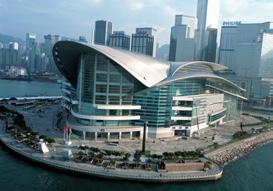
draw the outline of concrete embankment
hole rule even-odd
[[[89,164],[81,163],[77,163],[73,161],[63,161],[55,159],[54,155],[44,155],[34,150],[23,144],[17,143],[15,139],[7,134],[0,131],[0,141],[8,148],[14,152],[32,161],[54,168],[75,173],[79,173],[103,178],[112,179],[127,180],[149,182],[175,182],[198,181],[203,181],[216,180],[221,178],[223,173],[222,168],[215,164],[213,168],[206,171],[176,172],[165,172],[159,173],[159,172],[139,170],[129,169],[107,169],[100,166],[96,166]]]
[[[273,141],[273,131],[268,131],[243,140],[238,141],[234,143],[223,146],[217,149],[212,151],[208,151],[205,155],[207,158],[221,165],[225,165],[232,161],[233,161],[248,153],[256,148],[261,146],[266,143]]]

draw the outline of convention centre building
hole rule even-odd
[[[63,88],[64,103],[70,114],[67,120],[67,127],[71,128],[72,132],[80,136],[85,140],[107,140],[138,139],[143,137],[143,126],[147,121],[147,137],[152,138],[164,138],[178,136],[190,136],[202,129],[220,124],[233,119],[238,113],[238,105],[245,100],[244,90],[225,78],[219,76],[218,73],[226,69],[223,65],[201,61],[187,62],[175,62],[161,61],[149,56],[133,53],[129,51],[98,45],[93,45],[70,41],[58,41],[53,48],[53,54],[56,65],[68,82]]]

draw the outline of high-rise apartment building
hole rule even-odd
[[[51,72],[57,72],[57,69],[54,63],[52,52],[52,47],[53,49],[54,44],[60,40],[60,36],[58,35],[53,35],[49,34],[44,36],[44,41],[41,54],[40,55],[42,60],[40,63],[43,66],[39,66],[40,70],[44,72],[44,71]],[[43,58],[44,55],[46,58]],[[43,56],[42,54],[43,52],[44,54]]]
[[[112,33],[112,23],[108,21],[103,20],[99,20],[95,22],[95,26],[94,39],[94,44],[105,45],[109,44],[108,43],[109,37]]]
[[[219,18],[219,13],[220,1],[218,0],[198,0],[197,13],[198,25],[197,29],[196,44],[196,48],[195,52],[196,56],[196,60],[200,60],[214,62],[217,49],[217,33]]]
[[[175,26],[172,27],[171,32],[170,41],[169,60],[172,61],[190,61],[194,60],[195,38],[194,40],[197,21],[196,17],[181,15],[176,15],[175,20]]]
[[[156,53],[156,45],[157,41],[156,34],[156,29],[149,27],[145,27],[143,28],[136,28],[136,33],[134,34],[132,34],[131,51],[134,52],[152,56],[155,57]]]
[[[223,64],[236,73],[237,76],[246,77],[273,77],[273,23],[268,22],[264,23],[249,23],[247,24],[239,22],[224,22],[222,29],[221,39],[219,53],[219,63]]]
[[[17,66],[19,65],[21,60],[20,59],[21,55],[19,43],[17,42],[10,42],[9,44],[5,46],[2,43],[2,46],[0,48],[0,68],[4,69],[5,68],[11,66]]]
[[[129,50],[130,48],[130,36],[125,34],[125,32],[123,31],[114,31],[113,34],[112,33],[109,37],[109,40],[108,45],[111,47],[119,48]]]

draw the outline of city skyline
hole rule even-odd
[[[122,30],[131,35],[137,27],[141,27],[148,26],[156,28],[158,32],[158,41],[160,45],[169,43],[169,36],[171,27],[173,24],[173,18],[175,14],[180,14],[196,16],[197,0],[188,1],[184,0],[178,1],[164,0],[154,1],[156,0],[148,1],[143,0],[135,1],[125,1],[120,7],[121,1],[119,0],[108,1],[102,0],[82,0],[76,5],[71,1],[43,2],[16,0],[8,1],[4,0],[0,0],[0,29],[1,33],[8,34],[24,39],[25,33],[29,32],[37,34],[38,40],[42,41],[44,34],[55,34],[76,38],[81,35],[86,36],[89,41],[91,40],[92,31],[94,30],[94,21],[101,19],[110,20],[113,24],[113,30]],[[261,22],[272,21],[271,15],[269,10],[273,8],[273,3],[268,0],[242,0],[238,2],[234,0],[222,0],[221,2],[219,27],[221,27],[223,21]],[[245,14],[255,8],[251,15]],[[9,12],[13,9],[13,15]],[[117,12],[119,13],[117,17]]]

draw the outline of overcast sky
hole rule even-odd
[[[25,39],[25,33],[28,32],[36,33],[41,41],[44,34],[57,34],[69,37],[76,38],[80,35],[85,35],[89,41],[91,39],[91,35],[95,20],[104,19],[112,21],[114,30],[123,30],[130,34],[134,31],[136,27],[140,27],[149,26],[157,28],[160,44],[168,43],[169,39],[170,29],[174,22],[174,14],[196,15],[196,10],[197,0],[0,0],[0,33],[8,34]],[[220,22],[225,21],[260,22],[273,21],[273,0],[220,0],[221,4],[221,15]]]

